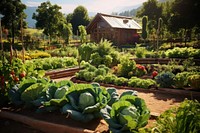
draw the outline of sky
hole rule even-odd
[[[62,7],[62,12],[67,14],[68,13],[73,13],[73,11],[77,6],[81,5],[85,7],[88,11],[89,12],[107,13],[118,12],[124,8],[125,7],[131,7],[135,6],[142,5],[143,1],[144,2],[148,0],[49,0],[52,4],[56,4]],[[22,3],[26,4],[26,5],[31,7],[35,7],[39,6],[42,2],[46,2],[48,0],[21,0],[22,2]]]

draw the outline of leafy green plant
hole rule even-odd
[[[173,84],[174,86],[174,79],[175,75],[173,73],[169,72],[161,72],[163,73],[159,73],[155,78],[155,79],[158,85],[159,83],[160,87],[168,88],[172,87]]]
[[[110,73],[108,74],[104,77],[104,81],[102,82],[109,84],[113,84],[117,78],[117,76],[113,74]]]
[[[114,82],[115,85],[122,86],[126,86],[128,83],[128,79],[123,77],[118,77],[120,78],[116,78]]]
[[[188,77],[188,84],[194,89],[200,89],[200,75],[199,74],[195,74]]]
[[[132,76],[133,75],[128,74],[131,72],[135,69],[136,65],[135,61],[134,60],[130,60],[129,57],[130,56],[125,56],[121,58],[120,64],[118,64],[118,75],[124,77],[128,78]]]
[[[152,128],[152,133],[196,133],[200,132],[200,122],[199,124],[200,116],[200,103],[196,100],[187,100],[187,99],[182,102],[178,108],[173,108],[169,110],[166,111],[159,116],[157,121],[156,122],[156,126]]]
[[[148,120],[150,116],[150,111],[148,110],[144,100],[133,95],[127,95],[129,94],[125,95],[120,95],[122,96],[118,99],[120,100],[116,102],[111,106],[106,106],[105,108],[101,109],[101,114],[104,119],[109,125],[109,127],[110,131],[114,133],[137,132],[148,123]]]
[[[77,84],[69,88],[69,90],[66,94],[66,97],[69,101],[70,102],[63,106],[61,112],[65,114],[69,114],[71,118],[82,122],[87,122],[95,118],[101,117],[99,115],[100,109],[107,105],[111,98],[111,96],[106,90],[106,89],[101,87],[97,84]]]
[[[182,88],[188,85],[188,76],[191,75],[189,72],[184,72],[176,74],[176,76],[174,78],[174,83],[175,87],[180,88]]]
[[[129,79],[128,84],[128,86],[138,88],[142,88],[147,89],[151,87],[152,86],[156,86],[156,82],[154,80],[150,79],[142,79],[135,77],[131,77],[133,78]]]

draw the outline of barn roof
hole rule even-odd
[[[99,17],[103,19],[105,21],[111,26],[109,27],[115,28],[130,29],[142,29],[142,27],[135,21],[130,17],[121,16],[111,15],[104,14],[100,13],[97,13],[97,15],[95,17],[90,23],[87,27],[89,30],[92,24],[93,26],[94,21],[95,23],[96,21]]]

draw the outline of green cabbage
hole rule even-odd
[[[83,111],[86,107],[91,106],[95,104],[95,100],[91,93],[87,92],[83,92],[85,93],[80,94],[79,99],[79,106]]]
[[[119,101],[115,102],[112,106],[108,106],[108,104],[105,108],[101,109],[101,112],[100,112],[102,116],[109,125],[109,129],[114,133],[133,132],[138,132],[140,128],[144,127],[148,122],[148,120],[150,116],[150,111],[148,110],[146,105],[143,99],[136,97],[138,96],[131,95],[128,93],[124,93],[123,96],[120,97]]]
[[[56,99],[60,99],[64,97],[66,92],[68,91],[68,87],[67,86],[63,86],[63,87],[57,89],[54,95],[55,100]]]

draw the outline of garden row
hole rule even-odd
[[[88,63],[85,63],[82,68],[77,74],[76,72],[76,78],[80,80],[91,82],[95,82],[109,84],[113,84],[119,86],[127,86],[135,88],[143,88],[147,89],[153,87],[169,88],[173,88],[182,89],[186,87],[190,87],[193,89],[199,90],[200,84],[200,73],[191,71],[191,72],[184,71],[182,72],[176,72],[170,71],[166,69],[164,70],[160,69],[154,70],[157,68],[149,68],[146,66],[141,65],[137,64],[132,60],[124,59],[121,63],[111,69],[110,69],[104,65],[100,65],[96,67]],[[150,75],[147,74],[149,73]]]
[[[146,126],[150,117],[150,112],[146,105],[144,100],[138,97],[136,91],[129,90],[125,91],[120,95],[117,92],[115,88],[106,88],[101,86],[97,83],[85,84],[75,84],[72,82],[67,80],[58,82],[54,82],[45,78],[35,79],[37,78],[24,78],[22,82],[14,86],[8,91],[8,95],[11,105],[15,105],[24,109],[30,109],[39,113],[47,113],[59,112],[66,117],[66,121],[70,119],[73,119],[79,122],[87,123],[97,118],[104,119],[107,123],[109,127],[109,131],[115,133],[119,132],[122,133],[128,132],[133,133],[137,132],[144,133],[155,133],[159,131],[176,132],[176,131],[187,132],[192,132],[197,133],[200,129],[198,124],[200,116],[199,108],[200,104],[198,101],[186,100],[181,104],[179,108],[170,109],[159,116],[155,126],[151,128],[146,128]],[[168,121],[170,116],[176,116],[170,118],[170,124]],[[185,124],[189,124],[186,128]]]

